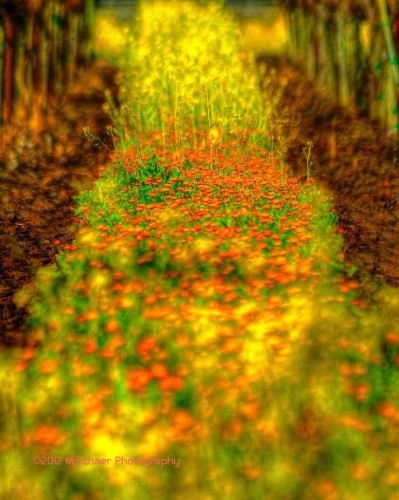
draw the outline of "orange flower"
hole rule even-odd
[[[180,431],[189,429],[193,424],[193,420],[191,415],[187,412],[183,411],[179,411],[174,415],[173,420],[175,429],[179,430]]]
[[[133,369],[127,372],[127,381],[128,389],[132,391],[138,391],[145,388],[152,379],[153,377],[152,373],[147,370],[143,369]]]
[[[113,357],[115,353],[114,354],[114,349],[110,346],[109,345],[105,347],[100,351],[100,357],[103,359],[108,359]]]
[[[341,421],[344,426],[362,431],[362,432],[366,432],[370,430],[370,426],[366,423],[356,416],[353,416],[350,415],[343,417]]]
[[[84,351],[86,354],[90,354],[94,353],[97,349],[97,345],[95,341],[94,340],[90,340],[86,342],[86,343]]]
[[[140,341],[137,348],[137,351],[140,356],[145,356],[154,348],[156,343],[156,339],[149,337],[151,338],[145,338]]]
[[[341,283],[343,284],[339,285],[339,290],[343,293],[349,293],[351,291],[351,287],[346,283]]]
[[[59,445],[63,443],[66,439],[66,435],[62,433],[58,427],[50,426],[39,426],[35,431],[32,437],[33,441],[39,443],[43,445]]]
[[[366,465],[362,463],[356,463],[352,466],[351,471],[351,473],[354,478],[359,481],[364,480],[368,478],[370,474],[370,472]]]
[[[119,324],[117,320],[115,319],[110,319],[105,323],[104,330],[105,332],[110,334],[112,333],[116,333],[119,329]]]
[[[222,348],[222,352],[227,353],[236,353],[242,350],[242,344],[235,339],[233,338],[229,338],[224,341]]]
[[[23,360],[18,360],[15,366],[15,368],[17,372],[21,372],[25,371],[28,367],[28,362]]]
[[[254,480],[258,478],[262,475],[262,468],[261,468],[255,464],[250,462],[246,462],[241,468],[241,470],[245,477],[250,480]]]
[[[127,297],[122,297],[117,303],[118,307],[121,309],[130,309],[134,304],[133,300],[131,298]]]
[[[352,370],[351,366],[347,363],[342,363],[340,366],[340,371],[343,376],[347,377],[351,375],[352,375]]]
[[[172,307],[168,306],[163,306],[165,307],[154,307],[150,309],[146,309],[144,312],[144,318],[149,319],[159,319],[164,318],[168,316],[173,313],[173,311]]]
[[[359,385],[354,387],[354,398],[358,401],[364,401],[367,397],[368,394],[370,390],[370,386],[367,384],[361,384]]]
[[[318,485],[318,492],[321,498],[323,498],[326,500],[335,500],[338,498],[338,494],[336,486],[330,481],[329,480],[325,480]]]
[[[248,419],[252,419],[256,417],[259,411],[259,403],[255,402],[249,402],[247,403],[242,405],[240,409],[240,414],[247,418]]]
[[[178,391],[182,389],[184,384],[183,385],[183,380],[179,377],[171,375],[167,375],[166,377],[162,378],[159,382],[159,386],[161,390],[176,390]]]
[[[164,378],[168,375],[168,371],[165,365],[159,363],[154,365],[151,368],[151,372],[154,378],[158,378],[160,379]]]
[[[385,418],[390,419],[395,417],[398,415],[398,411],[396,407],[391,403],[387,401],[383,402],[378,405],[378,413]]]
[[[395,346],[399,345],[399,334],[395,333],[389,333],[385,335],[384,339],[386,343],[387,344],[391,346]]]
[[[50,359],[45,359],[40,362],[39,371],[43,374],[49,374],[54,373],[57,369],[59,364],[55,361]]]
[[[36,356],[36,349],[32,347],[27,347],[21,351],[21,359],[24,360],[28,361],[32,359]]]
[[[149,295],[144,299],[144,303],[147,305],[152,305],[158,301],[158,299],[157,295],[153,294],[150,295]]]

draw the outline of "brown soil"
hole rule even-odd
[[[377,123],[360,114],[342,108],[330,99],[292,63],[275,58],[261,57],[257,62],[266,68],[266,78],[286,84],[283,95],[277,106],[277,116],[282,117],[283,125],[274,131],[283,142],[285,159],[296,175],[306,178],[306,161],[303,150],[309,141],[313,142],[311,175],[325,186],[333,197],[345,243],[345,254],[349,262],[357,266],[359,278],[369,275],[382,279],[392,285],[399,287],[399,140],[391,140]]]
[[[0,130],[1,139],[0,164],[0,345],[17,345],[23,341],[27,314],[25,310],[16,308],[13,298],[20,287],[30,281],[38,268],[53,261],[57,250],[57,240],[65,244],[73,239],[74,196],[87,187],[99,176],[101,167],[107,161],[107,151],[95,148],[84,136],[82,128],[87,126],[104,137],[109,120],[103,109],[104,91],[109,88],[115,97],[117,91],[116,70],[106,63],[99,61],[82,70],[74,82],[69,86],[61,103],[44,118],[45,130],[33,139],[29,134],[29,130],[20,128]],[[13,135],[10,139],[10,130]]]

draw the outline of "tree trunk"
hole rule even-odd
[[[388,106],[387,113],[387,120],[390,133],[396,134],[399,132],[398,119],[398,107],[399,103],[396,96],[399,95],[399,61],[396,52],[392,29],[385,0],[377,0],[378,7],[384,36],[389,65],[389,77],[386,82],[386,93]]]
[[[333,97],[335,97],[336,93],[335,76],[333,66],[333,50],[330,38],[327,14],[323,5],[321,3],[318,7],[316,26],[316,43],[317,47],[316,66],[317,77],[320,85],[325,91]]]
[[[93,47],[92,43],[95,19],[95,0],[84,0],[83,19],[82,46],[81,45],[83,60],[83,62],[88,62],[92,60],[94,55],[93,51]]]
[[[32,13],[26,20],[25,45],[24,64],[23,76],[24,84],[22,88],[23,98],[23,105],[26,105],[26,109],[29,114],[31,114],[33,108],[34,94],[33,73],[34,75],[33,60],[33,49],[34,27],[35,21]]]
[[[28,105],[28,101],[26,93],[25,73],[26,67],[26,48],[25,44],[26,40],[26,25],[23,19],[18,19],[16,26],[16,40],[15,63],[15,71],[14,82],[15,86],[13,119],[20,121],[26,119]]]
[[[2,123],[8,123],[12,120],[14,108],[15,84],[14,80],[15,68],[16,38],[16,28],[14,20],[10,13],[6,13],[4,17],[4,32],[5,36],[4,59],[2,86]]]
[[[3,86],[4,70],[5,48],[5,38],[4,23],[0,23],[0,44],[1,48],[0,57],[0,73],[1,77],[0,90],[0,109],[1,111],[3,100]],[[0,123],[2,120],[2,114],[0,111]]]
[[[346,20],[345,15],[340,9],[337,14],[337,42],[338,64],[338,88],[339,100],[342,105],[346,106],[350,104],[350,86],[348,66],[347,37],[346,39]]]
[[[306,31],[307,35],[306,40],[306,67],[307,73],[310,77],[314,78],[316,74],[316,65],[315,32],[315,17],[313,12],[307,12],[305,19]]]

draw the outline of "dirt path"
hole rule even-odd
[[[373,275],[395,286],[399,286],[399,144],[390,141],[375,122],[341,108],[326,98],[313,82],[306,78],[300,70],[290,63],[274,58],[259,58],[258,63],[266,65],[266,78],[287,83],[286,88],[277,109],[277,115],[282,117],[284,123],[273,132],[283,144],[286,159],[296,175],[306,176],[306,161],[303,151],[309,141],[313,141],[312,160],[312,176],[323,183],[333,196],[345,242],[345,251],[347,259],[359,268],[358,276]]]
[[[32,141],[27,134],[19,133],[11,148],[7,144],[0,153],[0,344],[13,345],[22,343],[26,321],[26,311],[16,309],[13,299],[15,292],[30,280],[38,268],[53,261],[58,244],[70,242],[72,238],[71,228],[74,216],[74,196],[92,182],[98,176],[107,156],[106,151],[97,149],[83,136],[82,127],[89,126],[96,132],[104,134],[109,119],[103,111],[104,91],[108,88],[116,95],[115,69],[103,62],[97,62],[81,72],[79,78],[70,86],[59,109],[53,110],[51,118],[47,118],[46,128],[37,141]]]

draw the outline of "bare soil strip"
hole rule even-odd
[[[78,79],[71,85],[58,109],[54,109],[51,116],[44,118],[47,126],[35,141],[29,137],[29,133],[16,129],[12,143],[4,144],[4,132],[0,163],[0,345],[16,345],[22,342],[27,317],[25,310],[17,310],[13,300],[14,294],[20,287],[29,282],[38,268],[53,261],[58,245],[71,242],[73,237],[74,197],[79,191],[89,186],[93,180],[99,177],[101,168],[107,160],[107,152],[95,148],[83,135],[83,126],[90,126],[95,132],[103,134],[110,121],[103,110],[104,92],[108,88],[116,97],[117,87],[115,82],[116,70],[103,62],[97,62],[82,71]]]
[[[285,149],[285,159],[297,175],[306,176],[306,161],[303,151],[309,141],[313,142],[311,176],[324,184],[333,196],[336,210],[345,240],[345,253],[348,260],[359,268],[358,277],[371,275],[384,280],[391,285],[399,287],[399,142],[388,138],[378,124],[359,114],[343,109],[327,98],[314,83],[310,80],[293,64],[277,58],[259,57],[258,63],[266,68],[266,79],[272,78],[287,85],[277,108],[277,116],[282,117],[282,124],[273,132]]]

